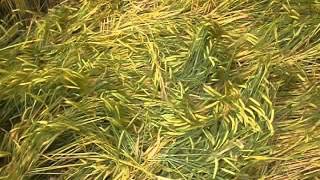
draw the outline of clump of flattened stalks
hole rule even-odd
[[[316,179],[320,176],[319,158],[320,154],[319,117],[320,96],[319,81],[320,32],[319,3],[315,1],[278,1],[268,0],[258,1],[220,0],[216,1],[188,0],[142,1],[135,0],[107,1],[93,1],[83,0],[79,2],[69,0],[52,9],[42,18],[34,17],[27,28],[21,28],[18,24],[0,27],[0,179],[265,179]]]

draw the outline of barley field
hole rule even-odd
[[[0,0],[0,179],[7,180],[186,180],[320,180],[320,0],[83,0],[47,1],[44,7],[39,1],[13,0]]]

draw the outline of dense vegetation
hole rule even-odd
[[[71,179],[137,179],[205,179],[319,179],[320,173],[320,1],[313,0],[117,0],[67,0],[50,9],[47,15],[33,15],[26,24],[18,19],[9,25],[4,19],[0,27],[0,179],[18,180]]]

